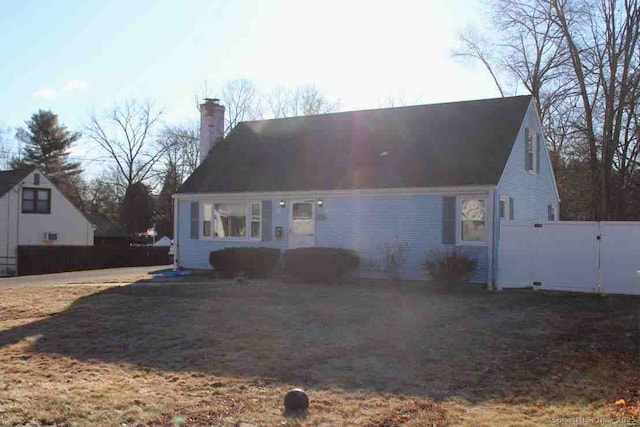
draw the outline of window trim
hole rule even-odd
[[[488,238],[489,224],[488,211],[489,213],[488,204],[488,197],[485,195],[460,195],[456,197],[456,246],[477,246],[484,247],[488,246]],[[485,235],[483,241],[468,241],[462,240],[462,217],[461,213],[462,201],[468,199],[473,199],[484,200],[485,214],[484,223],[485,221]]]
[[[547,221],[553,222],[557,221],[557,212],[556,203],[552,203],[554,202],[550,203],[549,203],[547,207],[548,210],[547,215]],[[552,214],[553,214],[553,219],[549,219],[549,209],[550,209]]]
[[[199,200],[199,210],[200,216],[198,228],[199,230],[199,240],[216,241],[245,242],[256,242],[262,240],[262,200],[255,200],[253,199],[244,201],[217,199]],[[245,232],[245,236],[230,237],[216,237],[214,232],[215,228],[215,219],[211,217],[211,236],[204,236],[204,223],[205,219],[204,214],[204,208],[205,204],[211,204],[213,214],[215,204],[222,204],[245,205],[245,219],[246,223]],[[260,225],[258,235],[257,237],[251,237],[251,221],[252,223],[251,207],[255,204],[259,205],[259,221]]]
[[[247,217],[248,219],[247,224],[247,229],[248,239],[251,241],[262,241],[262,200],[258,201],[249,201],[247,204],[247,211],[248,209]],[[259,212],[258,221],[259,225],[257,237],[251,237],[252,225],[252,205],[257,204],[259,208]]]
[[[22,190],[20,202],[21,214],[51,214],[52,196],[51,188],[22,187]],[[38,191],[44,191],[48,193],[47,206],[47,211],[37,211],[37,203],[38,199],[37,197]],[[33,210],[24,210],[24,191],[33,191]]]
[[[510,199],[508,195],[503,194],[499,196],[499,200],[498,211],[499,220],[510,221]],[[504,204],[504,216],[500,216],[500,203],[503,202]]]
[[[538,149],[538,143],[541,138],[540,133],[536,130],[531,129],[533,128],[526,128],[525,133],[525,152],[528,157],[529,153],[527,151],[527,131],[531,136],[531,158],[530,169],[527,170],[527,172],[533,175],[538,175],[538,162],[539,160],[536,154]]]

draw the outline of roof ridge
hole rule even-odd
[[[512,100],[526,98],[532,98],[532,94],[508,96],[489,98],[481,98],[469,100],[449,101],[426,104],[407,105],[399,106],[376,108],[369,108],[354,110],[341,111],[317,114],[274,118],[253,120],[246,120],[237,124],[240,125],[244,123],[249,124],[255,124],[263,122],[271,122],[276,121],[324,117],[337,115],[359,113],[364,112],[383,111],[407,109],[424,107],[452,105],[457,104],[463,104],[494,101],[503,100]]]
[[[24,166],[26,167],[21,167],[13,169],[1,170],[0,169],[0,173],[4,173],[8,174],[11,173],[26,172],[28,171],[29,172],[36,168],[36,166]]]

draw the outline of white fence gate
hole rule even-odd
[[[533,286],[538,289],[629,294],[640,295],[640,278],[637,273],[640,268],[640,222],[584,222],[562,221],[539,223],[511,222],[501,222],[498,256],[498,284],[504,288]]]

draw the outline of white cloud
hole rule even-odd
[[[75,93],[87,91],[90,87],[90,84],[84,80],[77,79],[73,80],[70,80],[65,83],[65,85],[58,89],[54,88],[44,88],[37,91],[32,94],[32,97],[51,101],[56,99],[61,96],[68,97],[73,96]]]
[[[56,90],[52,88],[43,88],[33,93],[32,97],[47,100],[52,100],[56,99],[58,95],[57,90]]]
[[[87,81],[83,80],[69,80],[65,85],[62,90],[67,93],[75,92],[77,91],[79,92],[88,90],[90,88],[90,84]]]

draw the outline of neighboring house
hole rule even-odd
[[[103,214],[96,213],[85,215],[94,227],[94,245],[99,246],[129,246],[130,240],[128,235],[120,226]]]
[[[0,171],[0,275],[13,275],[17,270],[17,245],[93,245],[93,230],[90,222],[60,191],[48,178],[36,168]]]
[[[360,111],[239,123],[222,142],[224,107],[216,100],[206,100],[201,106],[201,143],[202,163],[181,187],[175,197],[176,264],[186,268],[210,268],[208,258],[210,251],[233,246],[263,246],[283,249],[307,246],[337,247],[355,249],[365,261],[380,261],[386,244],[405,241],[410,251],[401,276],[410,279],[425,279],[423,264],[429,251],[451,247],[463,247],[478,260],[478,269],[471,281],[493,284],[500,221],[557,221],[559,198],[538,115],[530,95],[493,99]]]

